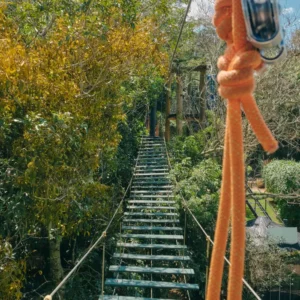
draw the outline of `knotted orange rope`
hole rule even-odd
[[[213,22],[220,38],[226,41],[227,47],[224,55],[218,59],[218,66],[221,71],[218,73],[219,93],[222,97],[228,99],[226,125],[221,194],[216,228],[210,270],[208,287],[206,299],[211,300],[216,300],[220,298],[221,286],[225,254],[230,217],[232,226],[231,239],[230,260],[231,264],[229,273],[228,294],[228,300],[242,299],[242,281],[244,270],[245,240],[245,177],[243,140],[241,110],[241,106],[253,130],[264,149],[269,153],[276,151],[278,145],[264,121],[259,111],[252,93],[255,87],[254,76],[254,70],[260,69],[263,64],[259,53],[247,40],[246,28],[240,0],[216,0],[214,17]]]

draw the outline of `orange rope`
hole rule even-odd
[[[218,65],[220,71],[218,75],[219,93],[222,97],[228,99],[223,167],[221,194],[213,248],[206,299],[215,300],[220,298],[222,277],[230,217],[232,226],[231,239],[230,260],[231,264],[229,274],[228,292],[227,299],[232,300],[242,299],[242,281],[244,270],[245,242],[245,177],[241,106],[254,132],[266,152],[271,153],[277,150],[278,144],[263,120],[252,94],[255,88],[254,71],[260,69],[263,64],[259,53],[247,40],[247,34],[240,0],[216,0],[213,23],[220,38],[226,41],[227,47],[224,55],[219,58]]]

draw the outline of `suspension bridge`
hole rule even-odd
[[[137,157],[134,172],[124,196],[104,231],[98,239],[89,249],[62,281],[44,300],[51,300],[69,279],[79,266],[95,248],[103,246],[102,289],[99,300],[130,300],[134,299],[139,300],[159,299],[163,300],[172,299],[187,299],[200,299],[199,292],[199,283],[195,282],[195,271],[190,266],[191,258],[188,254],[188,248],[185,242],[185,228],[180,226],[179,213],[173,193],[173,185],[169,177],[169,172],[171,167],[164,138],[143,136]],[[126,206],[121,225],[121,230],[112,259],[113,263],[105,269],[105,239],[109,238],[108,232],[118,213],[124,205]],[[188,206],[186,201],[180,193],[182,205],[206,238],[209,252],[209,247],[213,245],[213,241],[198,221]],[[243,279],[244,286],[253,295],[254,299],[261,299],[248,283]],[[225,261],[230,264],[229,260],[224,256]]]

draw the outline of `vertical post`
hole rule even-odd
[[[200,75],[199,91],[200,93],[200,112],[199,119],[200,125],[203,130],[204,126],[205,117],[206,101],[206,97],[205,84],[206,68],[202,69],[201,68]]]
[[[206,237],[207,245],[207,249],[206,253],[207,257],[206,275],[206,279],[205,294],[205,298],[206,296],[208,284],[209,272],[209,268],[210,260],[209,262],[210,254],[210,242],[209,237]]]
[[[267,213],[267,199],[265,197],[265,210]],[[259,200],[258,199],[258,201],[259,201]]]
[[[186,238],[187,224],[187,216],[186,209],[184,210],[185,214],[185,218],[184,233],[184,245],[186,245]]]
[[[105,242],[104,240],[103,249],[102,265],[102,300],[104,300],[104,285],[105,269]]]
[[[169,118],[171,106],[171,84],[172,76],[171,74],[168,82],[167,85],[167,90],[166,107],[166,114],[165,119],[166,117],[165,124],[165,138],[166,142],[170,141],[170,120]]]
[[[156,120],[157,101],[155,100],[153,104],[152,102],[150,113],[150,135],[151,137],[155,137]]]
[[[177,96],[177,100],[176,119],[176,123],[177,133],[178,135],[182,135],[183,131],[183,102],[182,95],[183,91],[182,84],[182,79],[179,73],[178,72],[176,78],[177,83],[177,87],[176,92]]]

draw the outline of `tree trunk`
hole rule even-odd
[[[205,85],[205,80],[206,70],[201,70],[200,73],[200,82],[199,86],[200,96],[200,114],[199,119],[200,125],[203,130],[204,126],[205,118],[206,100]]]
[[[170,119],[169,119],[171,104],[171,77],[168,82],[167,89],[166,109],[166,113],[165,130],[165,138],[166,142],[170,141]]]
[[[177,91],[176,89],[177,97],[177,103],[176,120],[177,134],[180,135],[182,135],[183,131],[183,100],[182,95],[183,91],[182,84],[182,79],[180,75],[177,75]]]
[[[153,102],[151,106],[150,117],[150,135],[151,137],[155,137],[156,121],[157,102],[155,99],[154,104]]]
[[[61,263],[61,254],[60,249],[62,238],[61,236],[53,236],[51,232],[52,227],[50,224],[48,229],[49,247],[49,257],[50,271],[50,275],[51,279],[54,283],[56,286],[62,279],[64,274],[63,269]],[[62,295],[63,291],[64,290],[61,290],[58,295],[59,295],[59,299],[63,299]]]

